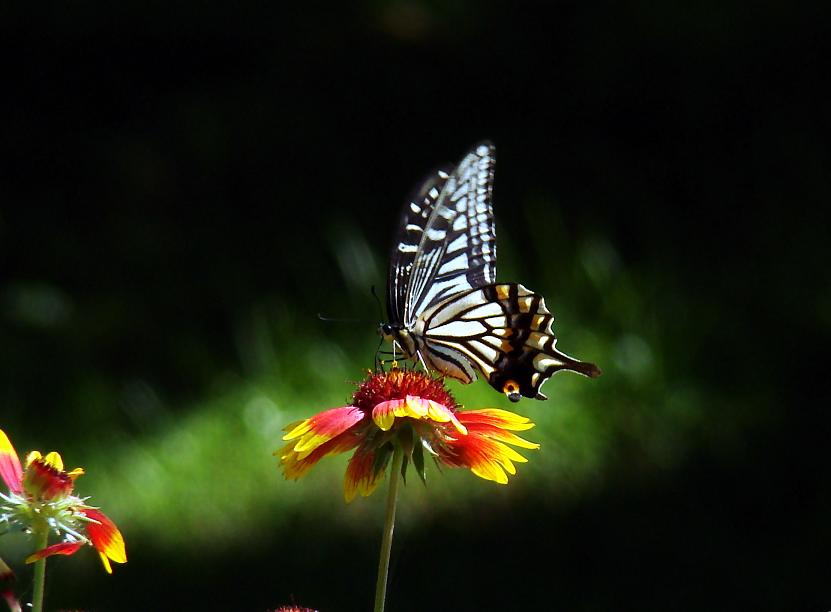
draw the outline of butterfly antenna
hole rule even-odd
[[[378,306],[379,316],[379,321],[383,321],[384,319],[383,307],[382,306],[381,301],[376,291],[375,285],[371,285],[371,292],[376,301]]]
[[[368,319],[356,318],[332,317],[326,316],[321,313],[317,313],[318,319],[325,322],[354,323],[373,323],[375,322]]]

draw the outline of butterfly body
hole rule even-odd
[[[474,147],[456,167],[439,170],[425,180],[405,206],[391,260],[388,288],[388,311],[391,321],[381,326],[381,333],[408,357],[421,363],[426,368],[467,383],[477,379],[477,371],[496,389],[517,402],[522,396],[545,399],[539,388],[556,371],[567,369],[592,377],[601,373],[596,366],[569,357],[555,348],[556,339],[551,328],[553,318],[542,297],[517,283],[496,283],[496,242],[491,201],[495,158],[493,145],[483,142]]]

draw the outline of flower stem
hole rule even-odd
[[[403,460],[403,451],[401,446],[396,443],[390,473],[389,487],[386,508],[386,515],[381,546],[376,588],[374,612],[384,612],[388,573],[397,504],[397,498],[401,468]]]
[[[33,589],[33,597],[32,612],[42,612],[44,598],[45,580],[46,558],[42,558],[35,562],[34,570]],[[35,532],[35,550],[39,551],[45,548],[48,544],[49,529],[47,525],[44,525]]]

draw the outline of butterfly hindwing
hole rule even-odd
[[[547,309],[542,297],[519,284],[510,283],[487,285],[447,300],[424,316],[423,335],[428,352],[441,354],[441,361],[454,367],[442,369],[447,375],[470,383],[470,363],[483,373],[493,387],[516,402],[521,396],[546,399],[539,389],[553,374],[561,370],[569,370],[593,377],[600,373],[596,366],[573,359],[556,349],[556,339],[552,330],[553,316]]]

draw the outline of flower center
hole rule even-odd
[[[409,396],[414,396],[439,403],[455,413],[456,403],[450,392],[445,389],[441,379],[434,378],[424,373],[408,370],[393,369],[388,372],[371,373],[359,386],[353,395],[352,405],[357,407],[366,412],[370,412],[380,403],[392,400],[404,400]]]

